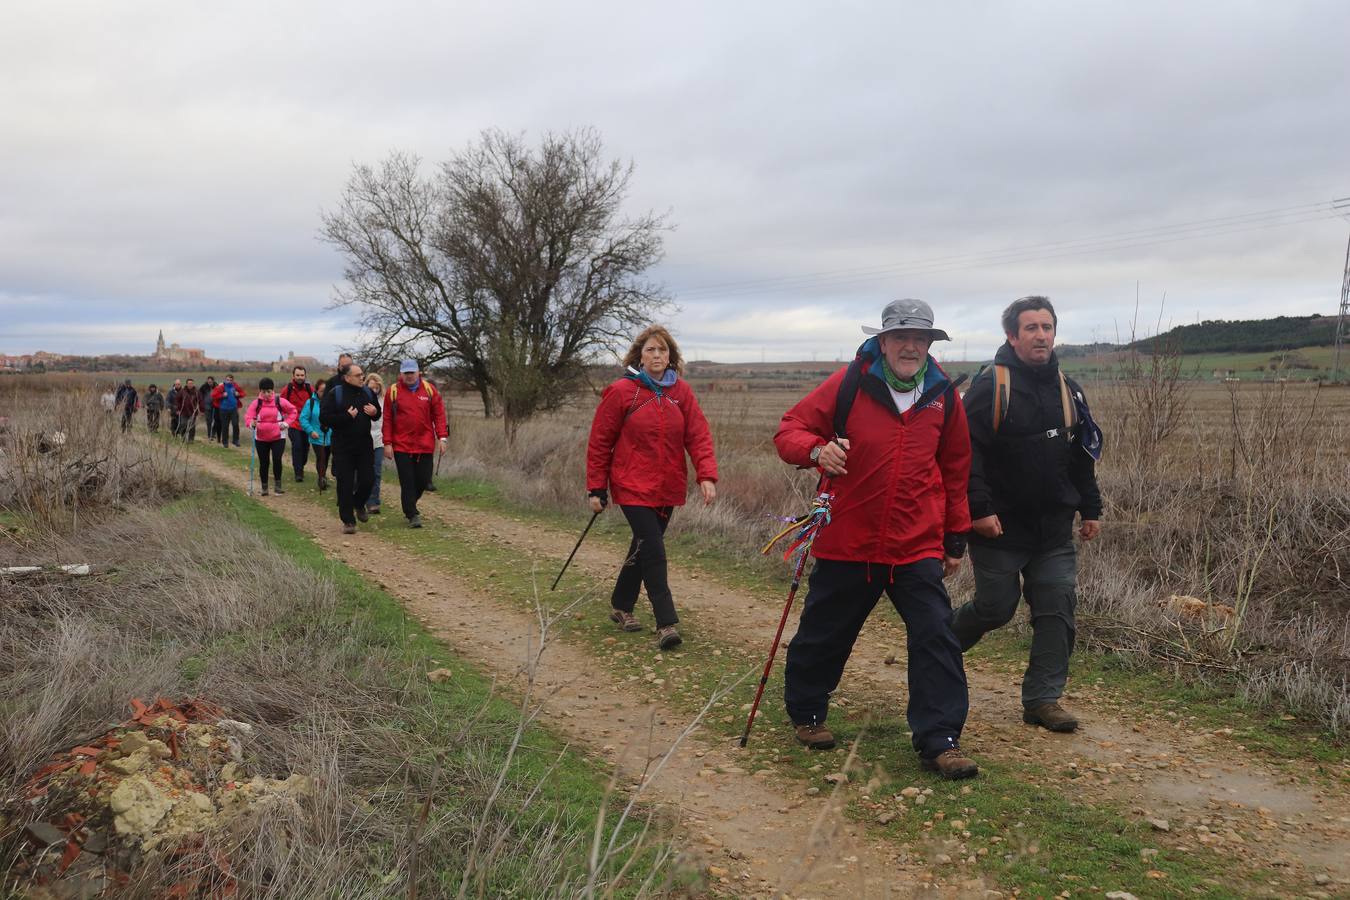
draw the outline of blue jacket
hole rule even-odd
[[[320,401],[318,396],[312,396],[305,404],[299,415],[299,422],[309,438],[311,445],[318,446],[331,446],[331,430],[323,427],[320,422]],[[321,437],[313,437],[316,432]]]

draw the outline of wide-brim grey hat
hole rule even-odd
[[[890,331],[908,329],[928,331],[931,340],[951,341],[950,337],[944,330],[933,327],[934,315],[931,307],[926,302],[916,299],[900,299],[888,303],[883,310],[881,327],[862,326],[862,331],[868,335],[878,335]]]

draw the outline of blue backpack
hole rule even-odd
[[[238,404],[236,387],[233,383],[226,383],[224,386],[224,396],[219,407],[223,410],[230,411],[237,409]]]

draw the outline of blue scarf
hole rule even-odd
[[[658,399],[664,396],[664,389],[674,386],[679,378],[673,367],[667,367],[659,381],[654,379],[642,368],[638,368],[636,374],[631,370],[625,373],[625,378],[637,381],[654,393]]]

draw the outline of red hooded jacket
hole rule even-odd
[[[688,383],[681,378],[658,397],[651,389],[633,379],[621,378],[605,388],[593,420],[587,451],[587,491],[607,489],[616,504],[655,507],[684,505],[687,491],[687,468],[684,457],[686,450],[692,459],[697,481],[717,481],[718,475],[710,427]]]
[[[885,383],[877,373],[864,370],[845,428],[850,444],[845,465],[848,474],[829,480],[834,497],[831,522],[819,531],[812,553],[819,559],[875,563],[890,566],[905,565],[927,558],[964,555],[965,535],[971,528],[967,494],[971,454],[968,424],[957,392],[942,393],[926,404],[898,413]],[[840,369],[784,415],[774,441],[782,460],[800,466],[811,466],[810,452],[833,436],[836,400],[846,369]],[[922,392],[949,380],[932,357]]]
[[[419,382],[415,390],[411,390],[398,380],[386,390],[382,429],[385,448],[392,447],[395,452],[419,454],[434,452],[437,439],[448,436],[444,404],[438,391],[423,378]]]

